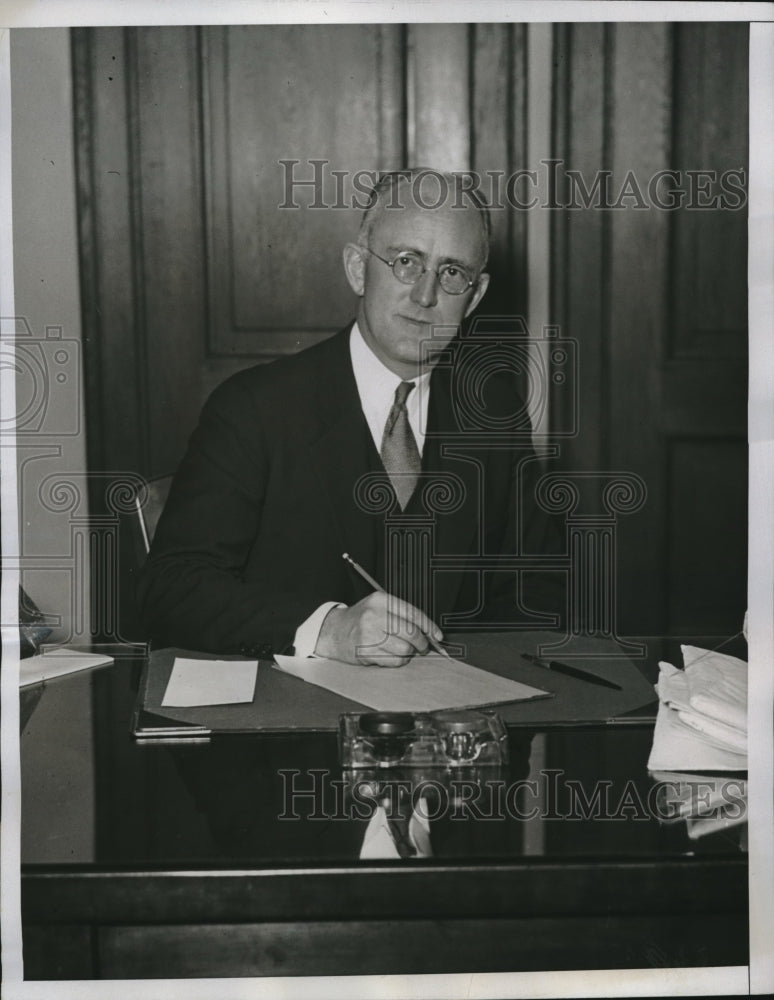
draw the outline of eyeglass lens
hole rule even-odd
[[[392,266],[395,277],[404,284],[415,284],[427,269],[422,259],[413,254],[399,254],[393,261]],[[461,265],[453,264],[443,264],[438,271],[439,282],[442,289],[450,294],[460,294],[466,291],[470,286],[471,281],[467,272]]]

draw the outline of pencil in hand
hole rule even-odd
[[[386,593],[385,588],[380,585],[366,570],[350,557],[349,553],[343,553],[343,557],[364,580],[377,591],[382,593]],[[428,642],[434,651],[447,658],[451,658],[449,652],[435,639],[430,635],[425,634]]]

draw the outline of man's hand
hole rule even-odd
[[[315,649],[316,655],[346,662],[387,667],[398,667],[404,665],[415,655],[427,652],[429,647],[428,635],[439,642],[443,637],[441,630],[421,611],[412,605],[383,592],[375,592],[351,607],[332,609],[324,620]]]

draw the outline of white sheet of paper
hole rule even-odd
[[[378,711],[432,711],[440,709],[470,707],[528,699],[545,696],[547,692],[491,673],[456,660],[433,653],[414,658],[401,668],[381,668],[377,666],[360,666],[322,658],[301,658],[277,655],[275,661],[280,669],[304,680],[325,688]]]
[[[246,703],[253,702],[258,666],[257,661],[236,661],[202,660],[180,657],[175,659],[161,707],[190,707]]]
[[[647,766],[649,771],[714,771],[745,770],[747,766],[747,755],[723,748],[680,720],[677,711],[660,702],[654,732],[652,748]]]
[[[41,681],[45,681],[83,670],[91,669],[113,663],[113,657],[106,655],[83,652],[62,647],[31,656],[20,661],[19,682],[21,688]]]

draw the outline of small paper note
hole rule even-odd
[[[189,707],[249,703],[253,701],[258,667],[257,661],[229,661],[176,658],[172,670],[162,702],[162,707]]]

